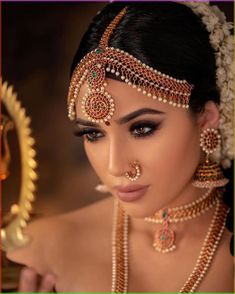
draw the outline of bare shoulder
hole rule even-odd
[[[112,197],[109,197],[77,210],[67,213],[50,217],[43,218],[33,221],[24,229],[23,233],[30,237],[30,242],[25,246],[15,250],[7,252],[7,258],[13,261],[33,268],[40,274],[44,274],[53,271],[53,268],[58,266],[58,259],[63,263],[64,250],[69,250],[73,255],[73,247],[75,243],[77,248],[80,246],[79,252],[82,252],[85,244],[89,244],[89,240],[91,233],[97,234],[97,229],[99,234],[105,234],[105,231],[110,229],[112,217],[112,210],[113,202]]]

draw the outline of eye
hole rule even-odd
[[[79,137],[83,137],[89,142],[94,142],[98,140],[99,138],[103,137],[103,135],[100,131],[93,129],[84,129],[80,130],[76,130],[74,133],[74,135]]]
[[[138,122],[133,124],[130,128],[130,131],[132,135],[136,138],[138,138],[148,136],[154,134],[155,131],[160,127],[160,123],[151,122],[147,121],[146,122],[142,121],[143,122]]]
[[[152,128],[150,127],[144,126],[140,126],[142,127],[136,128],[134,129],[132,133],[135,135],[145,135],[152,131]]]

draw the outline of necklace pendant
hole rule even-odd
[[[167,253],[172,251],[175,250],[176,246],[174,244],[175,235],[174,237],[174,231],[168,228],[163,228],[156,232],[153,245],[156,251],[163,253]]]
[[[170,229],[168,223],[168,214],[167,210],[163,210],[162,213],[163,222],[163,226],[155,235],[153,246],[157,252],[165,253],[172,252],[176,247],[174,244],[175,235],[173,230]]]

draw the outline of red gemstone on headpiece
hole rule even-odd
[[[98,120],[104,119],[108,117],[110,114],[111,104],[110,100],[106,96],[101,93],[92,93],[86,98],[85,105],[85,110],[88,116],[93,119]]]

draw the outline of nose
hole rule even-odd
[[[128,152],[128,148],[122,140],[118,140],[118,137],[114,139],[110,140],[109,148],[108,153],[109,151],[108,162],[108,172],[112,175],[116,177],[119,177],[124,175],[128,168],[128,154],[131,154]]]

